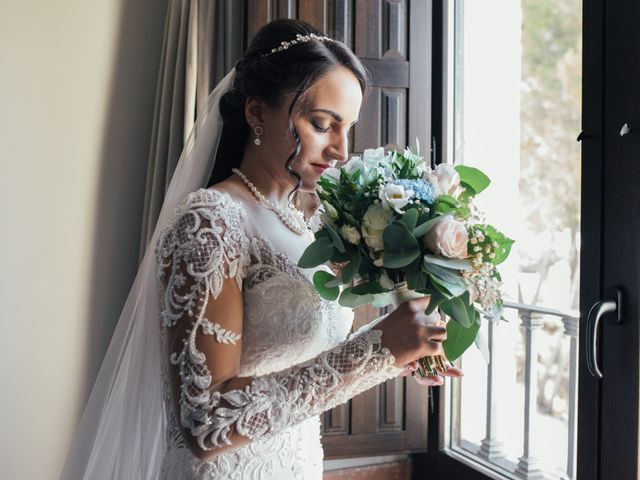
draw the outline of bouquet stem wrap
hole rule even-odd
[[[429,356],[423,357],[418,360],[418,372],[422,377],[436,375],[447,370],[447,360],[443,353],[443,355]],[[394,308],[396,308],[403,302],[422,297],[425,295],[409,289],[406,282],[402,282],[395,284],[394,289],[390,292]]]

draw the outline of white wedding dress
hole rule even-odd
[[[289,231],[271,211],[259,205],[214,189],[201,189],[190,194],[176,209],[172,219],[164,228],[156,247],[157,273],[163,329],[163,384],[167,429],[161,476],[162,480],[257,479],[322,479],[322,454],[319,414],[378,384],[399,374],[401,369],[393,366],[394,358],[387,349],[381,347],[381,331],[365,327],[347,338],[352,325],[352,312],[319,297],[311,281],[314,271],[297,268],[297,260],[313,238],[311,232],[298,236]],[[213,369],[198,346],[201,341],[215,341],[227,348],[241,348],[239,377],[252,377],[251,383],[243,389],[219,392],[212,386]],[[203,316],[207,300],[218,296],[226,278],[234,278],[241,288],[243,299],[242,332],[235,332]],[[200,461],[187,447],[183,435],[190,435],[203,449],[212,450],[233,443],[231,436],[240,434],[251,442]],[[168,347],[167,334],[177,328],[184,332],[183,340]],[[178,408],[172,398],[174,394],[180,396]]]

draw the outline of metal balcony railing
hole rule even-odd
[[[523,449],[517,463],[505,457],[502,451],[503,441],[497,436],[496,421],[500,407],[496,397],[497,386],[499,379],[496,362],[490,361],[487,367],[487,394],[485,435],[479,445],[461,438],[460,413],[460,401],[461,389],[458,382],[452,382],[451,403],[451,428],[449,449],[461,455],[459,459],[468,463],[482,468],[484,472],[495,471],[495,478],[536,479],[559,478],[573,480],[576,474],[576,450],[577,418],[579,313],[563,311],[519,303],[505,302],[505,309],[516,310],[524,335],[524,402]],[[535,420],[537,403],[539,398],[538,365],[540,338],[545,323],[553,321],[557,324],[559,319],[563,324],[563,334],[569,338],[568,372],[564,372],[568,377],[567,455],[565,472],[561,475],[549,475],[537,456],[533,438],[539,437],[538,426]],[[489,320],[487,343],[491,360],[497,347],[495,331],[496,323]]]

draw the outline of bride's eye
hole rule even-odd
[[[326,133],[329,129],[329,127],[323,128],[316,120],[312,120],[311,122],[314,128],[318,131],[322,133]]]

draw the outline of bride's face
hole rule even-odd
[[[348,156],[348,137],[351,129],[357,121],[362,101],[362,91],[358,81],[351,71],[344,67],[338,67],[323,75],[306,93],[295,108],[291,117],[301,140],[301,151],[292,164],[292,169],[300,175],[302,180],[301,190],[309,192],[315,191],[316,184],[325,168],[347,160]],[[273,110],[265,119],[264,133],[265,137],[265,145],[270,145],[273,149],[274,167],[283,175],[288,177],[287,182],[293,181],[284,171],[283,164],[291,153],[294,142],[288,128],[289,122],[288,108],[291,100],[289,99],[282,108]],[[273,138],[267,138],[270,130]]]

